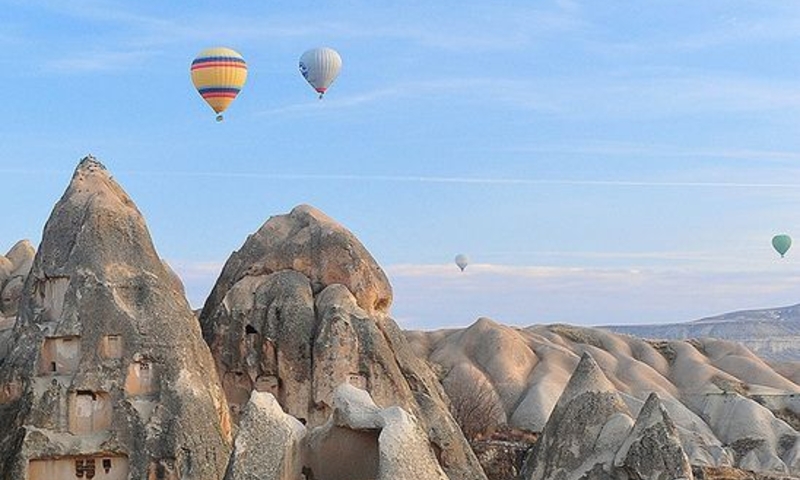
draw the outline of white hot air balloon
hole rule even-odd
[[[342,64],[342,60],[339,54],[333,49],[326,47],[319,47],[307,51],[300,57],[299,64],[299,70],[308,83],[319,93],[319,98],[321,99],[331,84],[337,77],[341,69]]]
[[[469,259],[466,255],[462,254],[458,254],[455,258],[455,262],[462,272],[463,272],[469,263]]]

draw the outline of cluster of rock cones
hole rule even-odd
[[[449,399],[432,366],[389,316],[392,289],[381,267],[350,232],[311,206],[299,206],[287,215],[272,217],[229,258],[197,321],[186,300],[181,282],[157,254],[140,211],[101,163],[89,156],[80,162],[69,186],[48,219],[38,252],[21,243],[0,260],[0,407],[0,480],[88,479],[197,480],[482,480],[488,478],[449,409]],[[634,421],[626,403],[589,353],[583,354],[518,475],[526,479],[692,479],[693,472],[678,431],[657,394],[650,395]],[[800,468],[800,439],[787,435],[780,446],[785,471]]]

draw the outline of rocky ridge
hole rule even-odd
[[[712,338],[735,341],[744,345],[760,357],[770,361],[783,362],[800,362],[800,304],[786,307],[732,312],[691,322],[657,325],[624,325],[601,327],[614,332],[633,335],[642,338],[670,340],[675,339]]]
[[[608,381],[629,409],[631,418],[636,418],[650,394],[657,393],[676,428],[684,450],[692,466],[721,468],[734,467],[757,471],[800,475],[800,434],[792,422],[797,418],[800,386],[774,369],[743,346],[732,342],[708,339],[685,341],[649,341],[596,329],[562,325],[513,328],[482,318],[468,328],[423,332],[406,332],[414,351],[439,367],[442,383],[452,398],[460,393],[452,386],[468,384],[489,386],[502,417],[497,423],[535,432],[543,432],[582,355],[588,353],[594,358]],[[449,377],[462,379],[457,382],[448,382]]]

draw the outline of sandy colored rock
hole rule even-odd
[[[272,217],[256,232],[248,237],[244,245],[229,258],[204,308],[203,316],[207,317],[222,300],[232,286],[246,276],[258,276],[291,269],[308,277],[314,294],[333,284],[343,284],[357,299],[359,306],[369,313],[388,312],[392,299],[391,287],[384,272],[367,250],[352,233],[320,211],[308,205],[302,205],[293,209],[289,214]]]
[[[0,371],[0,422],[8,433],[0,438],[0,478],[45,478],[41,472],[82,469],[108,469],[116,478],[213,480],[222,478],[230,454],[230,425],[226,401],[215,372],[211,356],[187,302],[156,253],[143,218],[133,202],[98,161],[89,156],[80,162],[64,195],[56,205],[44,229],[42,241],[24,287],[12,340],[15,345]]]
[[[566,325],[535,326],[524,328],[508,327],[483,317],[466,329],[450,329],[432,332],[406,332],[409,342],[417,353],[438,365],[445,390],[454,395],[466,371],[482,378],[502,401],[506,420],[510,427],[542,432],[581,354],[590,353],[633,415],[637,415],[651,393],[657,393],[676,426],[682,446],[692,465],[710,467],[744,466],[762,472],[798,472],[793,466],[797,416],[793,398],[800,397],[800,386],[792,380],[799,377],[795,363],[767,364],[741,345],[732,342],[710,339],[649,341],[596,329]],[[740,407],[754,422],[751,429],[737,428],[733,415],[708,415],[704,405],[713,405],[732,393],[743,399]],[[755,415],[757,403],[767,406],[765,415]],[[787,430],[775,419],[784,421],[791,430]]]
[[[10,318],[15,317],[17,313],[18,305],[24,282],[31,268],[35,253],[35,250],[28,240],[21,240],[14,245],[4,256],[0,256],[0,320],[3,317]]]
[[[310,207],[297,207],[291,214],[272,218],[230,258],[200,317],[205,339],[211,348],[234,418],[254,390],[273,393],[285,411],[313,428],[325,424],[334,413],[335,389],[344,382],[367,391],[378,405],[400,407],[414,418],[436,451],[439,463],[450,479],[481,480],[485,477],[475,456],[448,410],[447,398],[434,372],[412,352],[402,332],[386,313],[390,289],[380,269],[350,234],[327,217]],[[365,429],[353,434],[350,430],[330,435],[350,435],[357,444],[367,434]],[[328,255],[349,244],[347,253],[333,261]],[[278,259],[285,269],[262,268],[265,264],[277,265]],[[333,278],[322,274],[330,269],[338,273]]]

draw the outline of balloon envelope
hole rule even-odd
[[[217,47],[204,50],[193,60],[190,71],[193,84],[203,98],[216,113],[221,113],[226,110],[240,92],[247,79],[247,64],[239,53],[229,48],[223,47]]]
[[[321,47],[309,50],[303,53],[299,61],[299,70],[308,83],[319,93],[321,98],[338,75],[342,66],[342,60],[339,54],[333,49],[326,47]]]
[[[791,247],[792,241],[790,236],[785,234],[781,234],[773,237],[772,244],[775,250],[783,257],[789,249]]]
[[[469,263],[469,259],[466,255],[462,254],[458,254],[455,258],[455,262],[462,272],[463,272],[466,267]]]

